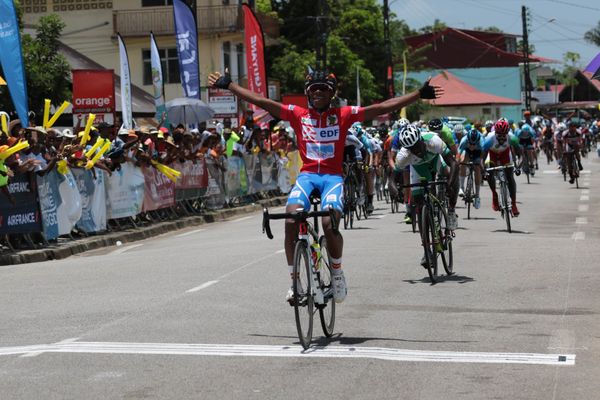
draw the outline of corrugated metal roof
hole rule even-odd
[[[445,70],[431,79],[431,84],[440,86],[444,89],[444,93],[439,99],[429,101],[431,104],[439,106],[477,105],[484,104],[520,105],[521,101],[482,92],[478,90],[474,87],[461,80],[451,73]]]

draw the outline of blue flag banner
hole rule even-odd
[[[24,127],[29,125],[27,88],[21,46],[20,34],[13,0],[0,0],[0,63],[4,72],[4,77],[8,85],[10,94],[19,117]]]
[[[189,5],[183,0],[173,0],[174,21],[175,27],[180,73],[184,97],[199,98],[200,94],[199,65],[198,52],[198,38],[196,22],[193,11]]]

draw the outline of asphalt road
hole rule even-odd
[[[284,301],[289,279],[283,253],[283,222],[272,222],[276,240],[269,241],[260,231],[260,214],[182,231],[140,242],[45,263],[0,267],[0,399],[308,399],[598,399],[600,391],[600,276],[600,161],[593,155],[585,161],[580,190],[564,182],[553,166],[543,165],[529,186],[518,179],[521,216],[513,221],[514,234],[506,233],[503,221],[491,210],[489,189],[482,187],[482,207],[467,221],[465,209],[459,209],[460,225],[454,244],[455,274],[432,286],[419,262],[422,252],[417,236],[381,201],[372,219],[357,222],[355,230],[344,231],[345,245],[344,263],[349,289],[348,299],[337,308],[336,334],[330,341],[320,337],[320,326],[315,326],[316,346],[304,354],[298,344],[292,309]]]

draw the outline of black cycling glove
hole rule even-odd
[[[435,99],[436,97],[435,91],[434,87],[429,84],[430,80],[427,80],[419,90],[420,98],[423,99]]]
[[[219,78],[215,83],[216,88],[227,89],[232,82],[230,74],[226,72],[226,73]]]

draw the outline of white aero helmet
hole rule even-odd
[[[400,130],[398,136],[399,143],[406,148],[412,147],[414,145],[420,140],[421,136],[419,129],[414,126],[410,125],[404,125]]]

